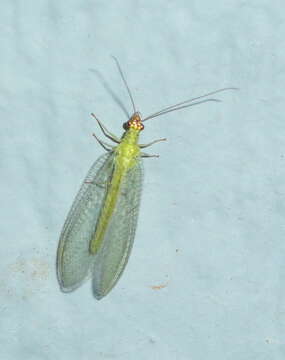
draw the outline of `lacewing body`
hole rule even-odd
[[[144,128],[143,122],[166,113],[205,102],[218,100],[210,98],[199,100],[215,93],[234,88],[224,88],[168,107],[143,119],[136,110],[133,99],[117,59],[115,60],[130,97],[134,111],[132,116],[123,126],[125,130],[121,138],[114,137],[93,114],[105,136],[117,145],[112,146],[95,137],[107,152],[97,159],[89,171],[74,201],[66,220],[60,236],[57,257],[57,273],[60,286],[63,292],[70,292],[79,287],[85,280],[92,278],[93,293],[98,300],[108,294],[118,281],[127,263],[133,244],[137,223],[143,176],[141,157],[157,157],[157,155],[148,155],[140,150],[164,139],[159,139],[147,144],[142,145],[138,143],[140,133]]]

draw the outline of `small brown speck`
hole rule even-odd
[[[154,290],[160,290],[164,288],[168,285],[168,281],[167,283],[159,285],[154,285],[150,287]]]

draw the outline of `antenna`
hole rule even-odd
[[[131,101],[134,113],[136,112],[136,109],[134,101],[129,87],[125,78],[122,70],[118,60],[115,56],[112,56],[112,57],[116,63],[118,69],[122,79],[125,85]]]
[[[142,120],[143,122],[152,118],[160,116],[170,112],[178,110],[192,106],[200,104],[211,101],[218,102],[222,101],[217,99],[212,98],[199,101],[195,101],[200,99],[223,91],[232,90],[238,90],[238,88],[230,87],[226,88],[224,88],[216,90],[200,96],[193,98],[187,100],[165,108],[148,116]]]

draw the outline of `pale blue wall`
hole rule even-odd
[[[123,1],[28,1],[2,0],[0,15],[0,112],[1,116],[0,147],[1,186],[0,317],[0,358],[4,360],[143,359],[176,360],[282,360],[285,356],[284,340],[285,316],[284,168],[285,164],[284,77],[285,72],[283,2],[229,0]],[[92,132],[101,133],[90,113],[94,112],[114,133],[121,135],[125,115],[111,95],[112,90],[127,108],[132,109],[117,70],[110,55],[116,55],[120,60],[139,110],[146,115],[179,101],[227,86],[237,86],[241,91],[219,94],[222,103],[209,103],[146,122],[142,143],[166,136],[169,141],[153,146],[149,153],[160,153],[160,159],[145,159],[145,180],[139,223],[133,253],[123,277],[109,296],[99,302],[93,298],[89,283],[68,296],[60,292],[55,274],[55,260],[58,238],[67,212],[82,180],[92,163],[103,151],[92,138]],[[151,287],[167,285],[159,291]]]

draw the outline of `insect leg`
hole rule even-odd
[[[147,144],[139,144],[140,149],[141,148],[145,148],[154,144],[162,141],[166,141],[168,139],[164,138],[160,138],[162,139],[158,139],[151,142]]]
[[[93,133],[93,135],[98,142],[105,150],[109,152],[112,151],[114,147],[113,147],[110,145],[101,140]]]
[[[118,138],[109,131],[107,129],[102,123],[95,115],[96,114],[92,113],[91,114],[96,120],[102,131],[105,136],[114,142],[119,144],[120,143],[120,139]]]
[[[142,152],[140,156],[144,158],[149,158],[154,157],[158,158],[160,156],[158,155],[152,155]]]

